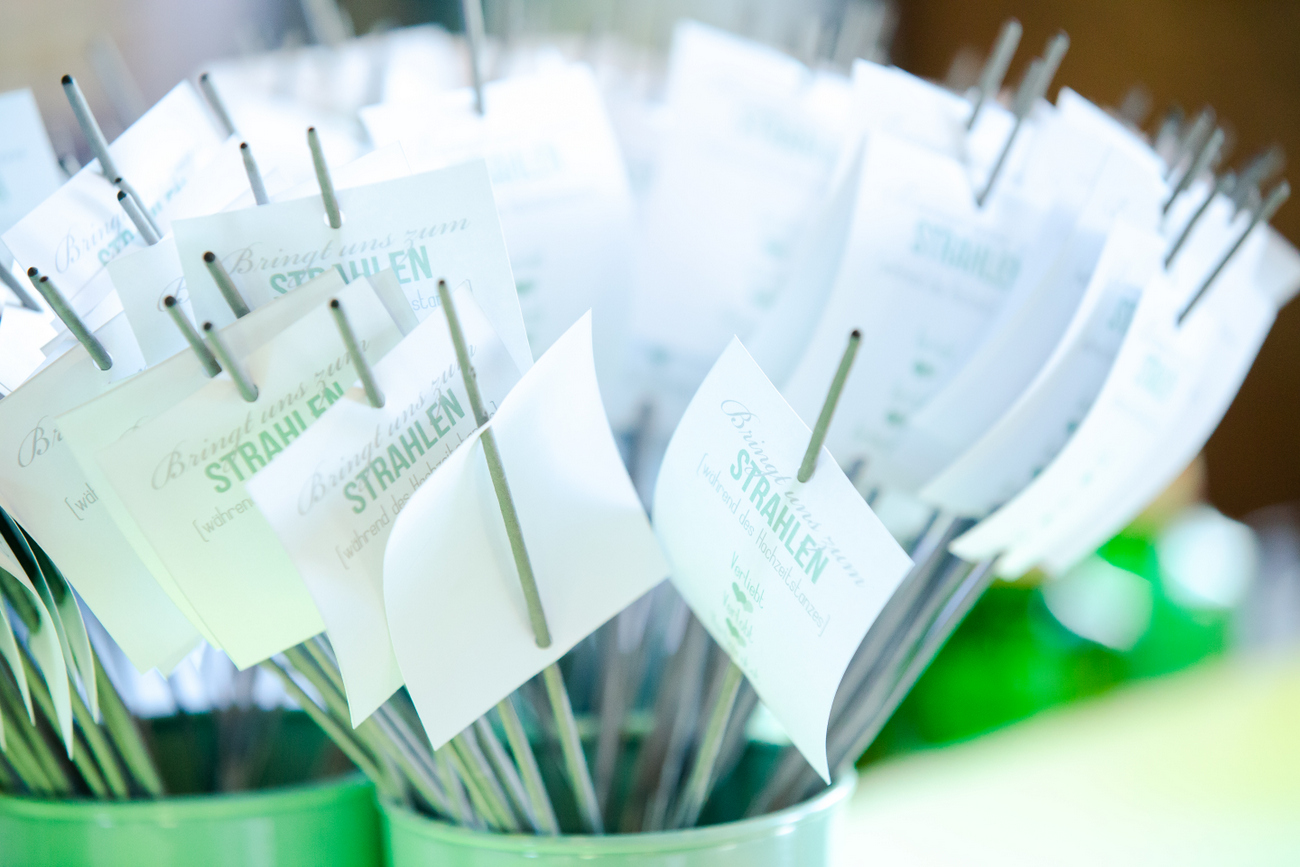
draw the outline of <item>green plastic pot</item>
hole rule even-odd
[[[344,779],[265,792],[230,795],[194,795],[135,802],[55,801],[21,797],[0,797],[0,866],[103,867],[186,864],[190,867],[280,867],[342,865],[366,867],[380,863],[380,839],[372,785],[352,775]]]
[[[184,794],[151,801],[52,800],[0,795],[0,867],[144,867],[185,864],[189,867],[344,867],[378,867],[383,854],[373,785],[355,773],[340,775],[334,770],[345,765],[335,749],[301,713],[289,713],[275,718],[275,736],[268,740],[270,754],[251,791],[226,794]],[[153,721],[148,733],[170,792],[212,790],[216,772],[217,724],[206,713]],[[324,781],[312,778],[331,773]]]
[[[830,863],[830,828],[838,807],[848,800],[856,784],[856,775],[851,771],[814,798],[782,811],[754,818],[679,831],[596,836],[568,835],[553,837],[497,834],[470,830],[426,817],[397,804],[381,804],[388,863],[395,867],[516,867],[525,858],[538,867],[589,867],[603,865],[633,865],[637,867],[814,867]]]

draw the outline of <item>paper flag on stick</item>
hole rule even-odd
[[[737,664],[815,770],[829,781],[826,740],[831,705],[843,673],[864,635],[912,563],[823,448],[815,472],[807,483],[797,482],[796,473],[811,436],[807,428],[738,341],[733,339],[697,392],[670,443],[659,473],[654,502],[655,528],[671,563],[673,581],[701,622]]]
[[[116,525],[100,496],[100,490],[80,467],[56,420],[60,414],[111,392],[112,371],[101,372],[80,345],[40,371],[0,403],[0,454],[8,456],[0,462],[0,504],[58,563],[62,573],[88,603],[141,671],[173,664],[196,644],[199,636],[153,578]]]
[[[437,171],[336,191],[344,225],[338,230],[329,228],[319,196],[176,222],[176,243],[194,310],[200,319],[224,325],[234,320],[201,257],[210,250],[221,260],[243,298],[254,309],[327,270],[335,270],[347,281],[393,269],[412,308],[421,320],[437,308],[435,270],[453,287],[469,279],[476,300],[522,370],[528,368],[532,360],[486,166],[481,159]]]
[[[243,669],[318,633],[325,627],[293,564],[245,491],[244,482],[278,456],[332,404],[357,377],[323,299],[321,304],[246,357],[237,358],[258,388],[258,398],[248,403],[225,372],[95,455],[102,471],[148,542],[232,661]],[[366,280],[344,286],[333,271],[321,285],[334,286],[372,360],[399,342],[399,332]],[[305,287],[267,308],[295,308]]]
[[[589,313],[560,338],[511,392],[490,424],[495,434],[552,637],[551,647],[538,649],[478,434],[453,453],[416,492],[395,522],[384,558],[384,590],[389,626],[398,663],[432,744],[438,747],[667,576],[667,568],[610,432],[597,386],[591,347],[591,321]]]
[[[105,270],[105,263],[130,250],[145,248],[117,199],[118,188],[100,172],[98,163],[92,161],[58,190],[4,233],[3,241],[23,267],[35,267],[55,281],[78,314],[87,318],[93,308],[113,292],[113,285]],[[199,169],[215,156],[221,140],[208,118],[199,96],[188,82],[180,83],[108,147],[118,168],[141,194],[163,233],[169,229],[170,204]]]
[[[319,608],[342,671],[353,725],[359,725],[404,682],[392,650],[384,607],[383,564],[385,545],[397,519],[423,481],[476,429],[444,317],[431,315],[373,368],[386,402],[380,410],[370,407],[361,388],[352,388],[276,460],[247,483],[248,492],[283,543]],[[465,284],[454,295],[471,350],[478,385],[489,406],[496,407],[520,377],[518,371]]]

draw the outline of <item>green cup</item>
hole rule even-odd
[[[183,864],[189,867],[319,867],[376,867],[381,861],[380,825],[372,785],[354,772],[338,775],[347,762],[302,713],[264,715],[266,753],[255,777],[247,781],[252,791],[220,794],[182,794],[155,800],[113,801],[59,800],[0,795],[0,867],[144,867]],[[150,721],[149,736],[170,792],[212,791],[219,776],[219,726],[209,713]]]
[[[848,800],[856,784],[856,774],[850,771],[816,797],[782,811],[755,818],[678,831],[597,836],[567,835],[551,837],[486,833],[455,826],[414,813],[401,805],[381,804],[388,863],[395,867],[515,867],[523,858],[540,867],[598,867],[602,865],[633,865],[637,867],[817,867],[830,862],[830,831],[836,808]]]
[[[115,802],[46,800],[23,797],[0,797],[0,867],[82,867],[132,867],[185,864],[191,867],[322,867],[328,865],[367,867],[379,864],[380,840],[372,785],[352,774],[339,780],[246,794],[181,796],[151,801]]]

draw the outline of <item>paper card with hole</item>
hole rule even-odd
[[[1131,285],[1144,286],[1163,254],[1163,243],[1154,229],[1115,219],[1111,214],[1105,229],[1092,221],[1080,220],[1056,263],[1015,314],[1001,322],[946,385],[901,426],[900,438],[894,449],[879,454],[873,476],[909,492],[918,491],[983,434],[1015,403],[1052,357],[1090,286],[1097,286],[1099,271],[1109,282],[1126,271]],[[1132,189],[1138,179],[1127,172],[1112,177]],[[1158,212],[1158,201],[1152,197],[1152,211]]]
[[[0,354],[0,397],[16,389],[41,366],[45,359],[40,347],[56,335],[43,313],[16,306],[7,305],[0,308],[0,345],[5,348]]]
[[[981,518],[1016,494],[1061,450],[1088,411],[1106,379],[1133,318],[1135,310],[1166,249],[1167,242],[1155,233],[1117,222],[1097,264],[1078,309],[1050,357],[1012,405],[999,415],[985,432],[963,449],[956,434],[970,427],[969,421],[929,443],[933,455],[948,457],[943,469],[925,484],[919,495],[923,500],[956,515]]]
[[[231,660],[242,670],[322,631],[324,625],[292,562],[247,493],[243,483],[273,459],[344,393],[357,376],[324,299],[321,304],[245,357],[236,358],[258,391],[255,401],[246,401],[227,371],[94,455],[123,507]],[[358,280],[336,292],[370,361],[374,362],[399,341],[399,332],[367,280]],[[293,295],[275,304],[291,304]]]
[[[591,347],[591,317],[587,314],[550,347],[501,404],[491,423],[553,643],[544,650],[536,645],[513,556],[484,455],[481,430],[453,452],[411,498],[394,523],[384,556],[384,595],[390,633],[400,669],[433,746],[441,746],[499,701],[668,576],[667,566],[620,457],[600,399]]]
[[[1223,248],[1212,242],[1189,247],[1170,272],[1158,271],[1145,289],[1113,365],[1093,405],[1063,448],[1023,491],[953,543],[952,550],[967,560],[982,559],[1018,548],[1016,557],[998,562],[999,573],[1022,572],[1035,565],[1040,543],[1054,532],[1070,526],[1071,517],[1095,496],[1105,500],[1108,492],[1136,484],[1143,475],[1142,460],[1174,433],[1170,427],[1189,404],[1210,367],[1221,362],[1211,353],[1217,333],[1211,321],[1220,304],[1241,304],[1221,325],[1231,329],[1239,317],[1250,317],[1262,305],[1272,311],[1271,301],[1259,297],[1250,281],[1266,240],[1265,233],[1254,233],[1220,276],[1213,289],[1200,303],[1207,306],[1178,326],[1177,317]],[[1198,231],[1227,240],[1232,234],[1232,204],[1222,199],[1213,203]]]
[[[281,541],[320,610],[344,680],[353,726],[358,725],[404,683],[390,641],[383,594],[384,547],[398,517],[419,486],[476,427],[444,317],[430,316],[373,367],[384,401],[382,409],[369,406],[363,388],[352,388],[280,456],[248,482],[246,489]],[[466,285],[453,293],[481,394],[491,413],[519,379],[518,371]]]
[[[187,290],[174,235],[168,234],[155,245],[127,253],[109,262],[107,268],[147,363],[153,365],[187,348],[188,344],[165,310],[164,297],[174,295],[189,319],[196,320]],[[175,209],[180,219],[254,206],[237,144],[232,140],[236,153],[232,160],[225,145],[214,165],[200,173],[179,196]],[[346,165],[331,169],[334,182],[341,189],[404,176],[410,172],[400,147],[393,146],[379,149]],[[310,189],[295,188],[284,192],[286,200],[310,194]],[[211,178],[219,168],[225,175],[220,179]],[[294,285],[302,285],[307,279],[298,279]]]
[[[123,537],[102,502],[99,487],[92,485],[77,463],[56,420],[62,413],[109,392],[122,374],[131,372],[126,362],[117,360],[109,371],[100,371],[82,347],[78,346],[53,361],[0,402],[0,468],[0,503],[58,563],[63,574],[97,613],[139,667],[166,666],[192,647],[197,637],[185,617],[154,582]]]
[[[1058,117],[1051,117],[1042,125],[1036,145],[1026,162],[1022,186],[1044,187],[1057,184],[1059,201],[1077,204],[1078,217],[1050,267],[1018,302],[1008,301],[1005,312],[993,320],[981,343],[949,381],[916,412],[898,422],[893,446],[873,450],[872,480],[914,493],[993,424],[1033,379],[1060,340],[1096,270],[1109,236],[1118,232],[1154,238],[1166,187],[1160,177],[1118,149],[1107,147]],[[1067,173],[1058,166],[1068,152],[1072,167]],[[1148,250],[1147,265],[1154,266],[1157,257]],[[1121,243],[1121,252],[1133,249]]]
[[[805,420],[815,419],[850,330],[862,329],[862,347],[826,443],[839,462],[860,482],[862,464],[869,474],[873,456],[896,445],[902,425],[960,369],[1001,316],[1014,309],[1049,268],[1075,221],[1071,212],[1045,209],[1021,196],[1003,191],[981,209],[975,205],[965,168],[956,161],[879,132],[868,146],[846,251],[828,299],[806,351],[783,387],[783,393]]]
[[[34,267],[54,281],[78,314],[84,316],[113,290],[104,268],[105,264],[128,250],[146,246],[117,200],[118,189],[100,173],[98,161],[92,161],[3,235],[4,242],[24,269]],[[181,82],[110,145],[109,150],[126,180],[138,191],[163,233],[170,229],[169,207],[196,171],[215,156],[221,140],[198,94],[188,82]]]
[[[1277,312],[1272,299],[1254,281],[1265,232],[1257,232],[1244,248],[1222,273],[1169,342],[1189,346],[1203,360],[1177,373],[1193,380],[1181,406],[1154,420],[1160,427],[1149,440],[1125,435],[1120,445],[1089,468],[1067,505],[1033,532],[1031,537],[1012,548],[999,563],[999,570],[1016,575],[1050,557],[1059,566],[1082,558],[1081,544],[1092,543],[1091,551],[1128,524],[1138,513],[1175,479],[1203,447],[1230,405],[1270,330]],[[1150,360],[1165,362],[1176,350],[1171,346],[1156,344],[1138,378],[1150,378]],[[1123,395],[1121,412],[1134,412],[1139,405],[1132,395]],[[1104,404],[1098,408],[1117,412]]]
[[[399,141],[418,170],[436,169],[480,156],[486,158],[517,285],[531,349],[540,355],[588,309],[593,310],[595,351],[606,404],[616,428],[632,402],[616,379],[626,347],[627,313],[625,302],[632,276],[630,259],[634,243],[633,208],[626,172],[594,77],[587,66],[576,64],[490,83],[484,87],[485,115],[476,113],[472,90],[460,90],[417,104],[383,104],[362,109],[361,116],[375,143]]]
[[[254,309],[333,267],[347,280],[392,269],[420,320],[437,308],[436,280],[445,279],[452,287],[469,280],[475,298],[522,370],[531,365],[531,355],[485,162],[477,160],[454,167],[336,192],[343,222],[341,229],[330,229],[320,194],[297,200],[176,222],[177,247],[195,312],[200,319],[222,325],[234,319],[203,262],[203,253],[211,251],[221,260],[247,304]]]
[[[133,550],[134,558],[103,562],[102,574],[115,576],[106,590],[79,584],[78,589],[88,601],[104,626],[128,652],[133,664],[142,672],[156,666],[165,675],[195,646],[197,634],[156,656],[141,649],[155,634],[142,624],[151,623],[153,609],[139,600],[152,598],[155,581],[185,617],[214,648],[221,646],[148,542],[129,511],[121,503],[94,456],[148,420],[161,414],[209,384],[209,378],[194,353],[186,350],[150,368],[107,393],[55,418],[63,442],[71,449],[84,478]],[[345,285],[336,272],[330,272],[298,291],[243,317],[222,331],[222,337],[236,357],[243,358],[343,289]]]
[[[738,339],[732,341],[698,390],[672,438],[660,469],[654,497],[655,528],[672,567],[672,580],[703,625],[740,668],[813,768],[829,781],[826,738],[831,705],[843,673],[870,626],[912,564],[824,448],[808,483],[799,483],[796,475],[812,433],[766,378]]]
[[[862,126],[869,140],[874,131],[885,130],[918,146],[955,158],[962,158],[979,167],[976,172],[983,177],[1010,129],[1013,118],[1008,110],[993,100],[986,101],[974,127],[968,131],[966,127],[973,106],[966,97],[898,68],[858,58],[853,63],[851,74],[853,97],[852,115]]]
[[[5,130],[4,152],[0,152],[0,232],[4,232],[47,197],[54,193],[65,180],[42,120],[34,96],[29,88],[0,94],[0,128]]]
[[[674,32],[667,87],[666,119],[660,154],[644,209],[640,265],[631,314],[638,349],[635,370],[669,407],[659,414],[670,428],[714,360],[734,334],[747,335],[775,300],[783,268],[830,182],[850,125],[850,86],[843,76],[813,71],[784,52],[693,22],[682,22]]]
[[[1170,424],[1167,436],[1141,460],[1133,472],[1123,474],[1123,484],[1113,485],[1079,509],[1079,516],[1061,524],[1056,532],[1043,534],[1033,539],[1033,545],[1008,556],[1008,569],[1016,568],[1013,558],[1036,561],[1037,566],[1050,574],[1060,575],[1081,561],[1124,528],[1184,471],[1202,450],[1241,387],[1274,320],[1275,309],[1261,296],[1254,296],[1224,314],[1220,307],[1218,313],[1225,318],[1216,324],[1215,345],[1209,350],[1217,361],[1208,367],[1179,418]]]
[[[55,710],[58,732],[70,758],[73,750],[72,728],[73,724],[69,673],[62,649],[54,613],[48,610],[20,562],[22,556],[10,547],[5,534],[0,534],[0,594],[9,604],[13,613],[28,631],[28,647],[36,661],[36,666],[50,694]],[[29,718],[33,717],[29,694],[23,693]]]

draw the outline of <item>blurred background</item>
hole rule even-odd
[[[969,848],[946,841],[986,839],[1004,865],[1009,851],[1042,854],[1033,841],[1056,834],[1070,843],[1069,863],[1088,863],[1115,850],[1078,830],[1093,821],[1123,835],[1134,863],[1298,863],[1300,830],[1281,834],[1273,816],[1300,815],[1300,749],[1292,742],[1300,699],[1300,663],[1292,649],[1300,629],[1300,307],[1284,308],[1240,394],[1200,459],[1134,524],[1070,574],[1046,586],[1030,578],[990,589],[907,699],[864,760],[884,764],[860,796],[854,834],[862,849],[979,864]],[[624,70],[652,100],[674,21],[689,16],[779,47],[810,63],[847,68],[854,57],[869,57],[960,89],[972,83],[1003,19],[1014,15],[1024,26],[1023,46],[1008,82],[1058,28],[1068,32],[1072,44],[1055,81],[1152,129],[1171,105],[1191,114],[1210,104],[1229,131],[1234,164],[1273,144],[1300,155],[1300,3],[1220,3],[1209,0],[1040,0],[1033,2],[930,0],[807,2],[576,0],[484,0],[487,30],[500,44],[551,43],[577,59],[590,58],[610,39],[625,47]],[[89,158],[58,83],[64,72],[78,77],[110,140],[180,80],[222,61],[286,47],[319,52],[348,38],[422,23],[460,30],[459,3],[442,0],[77,0],[5,1],[0,32],[0,90],[33,89],[57,151],[69,164]],[[343,81],[322,112],[337,111],[339,124],[378,96],[365,82]],[[650,131],[614,117],[634,180]],[[1273,225],[1300,246],[1300,205],[1290,204]],[[1005,831],[1020,816],[1025,837],[1007,850]],[[931,835],[937,810],[947,831]],[[1034,716],[1036,729],[1011,726]],[[1070,716],[1061,709],[1090,698]]]

